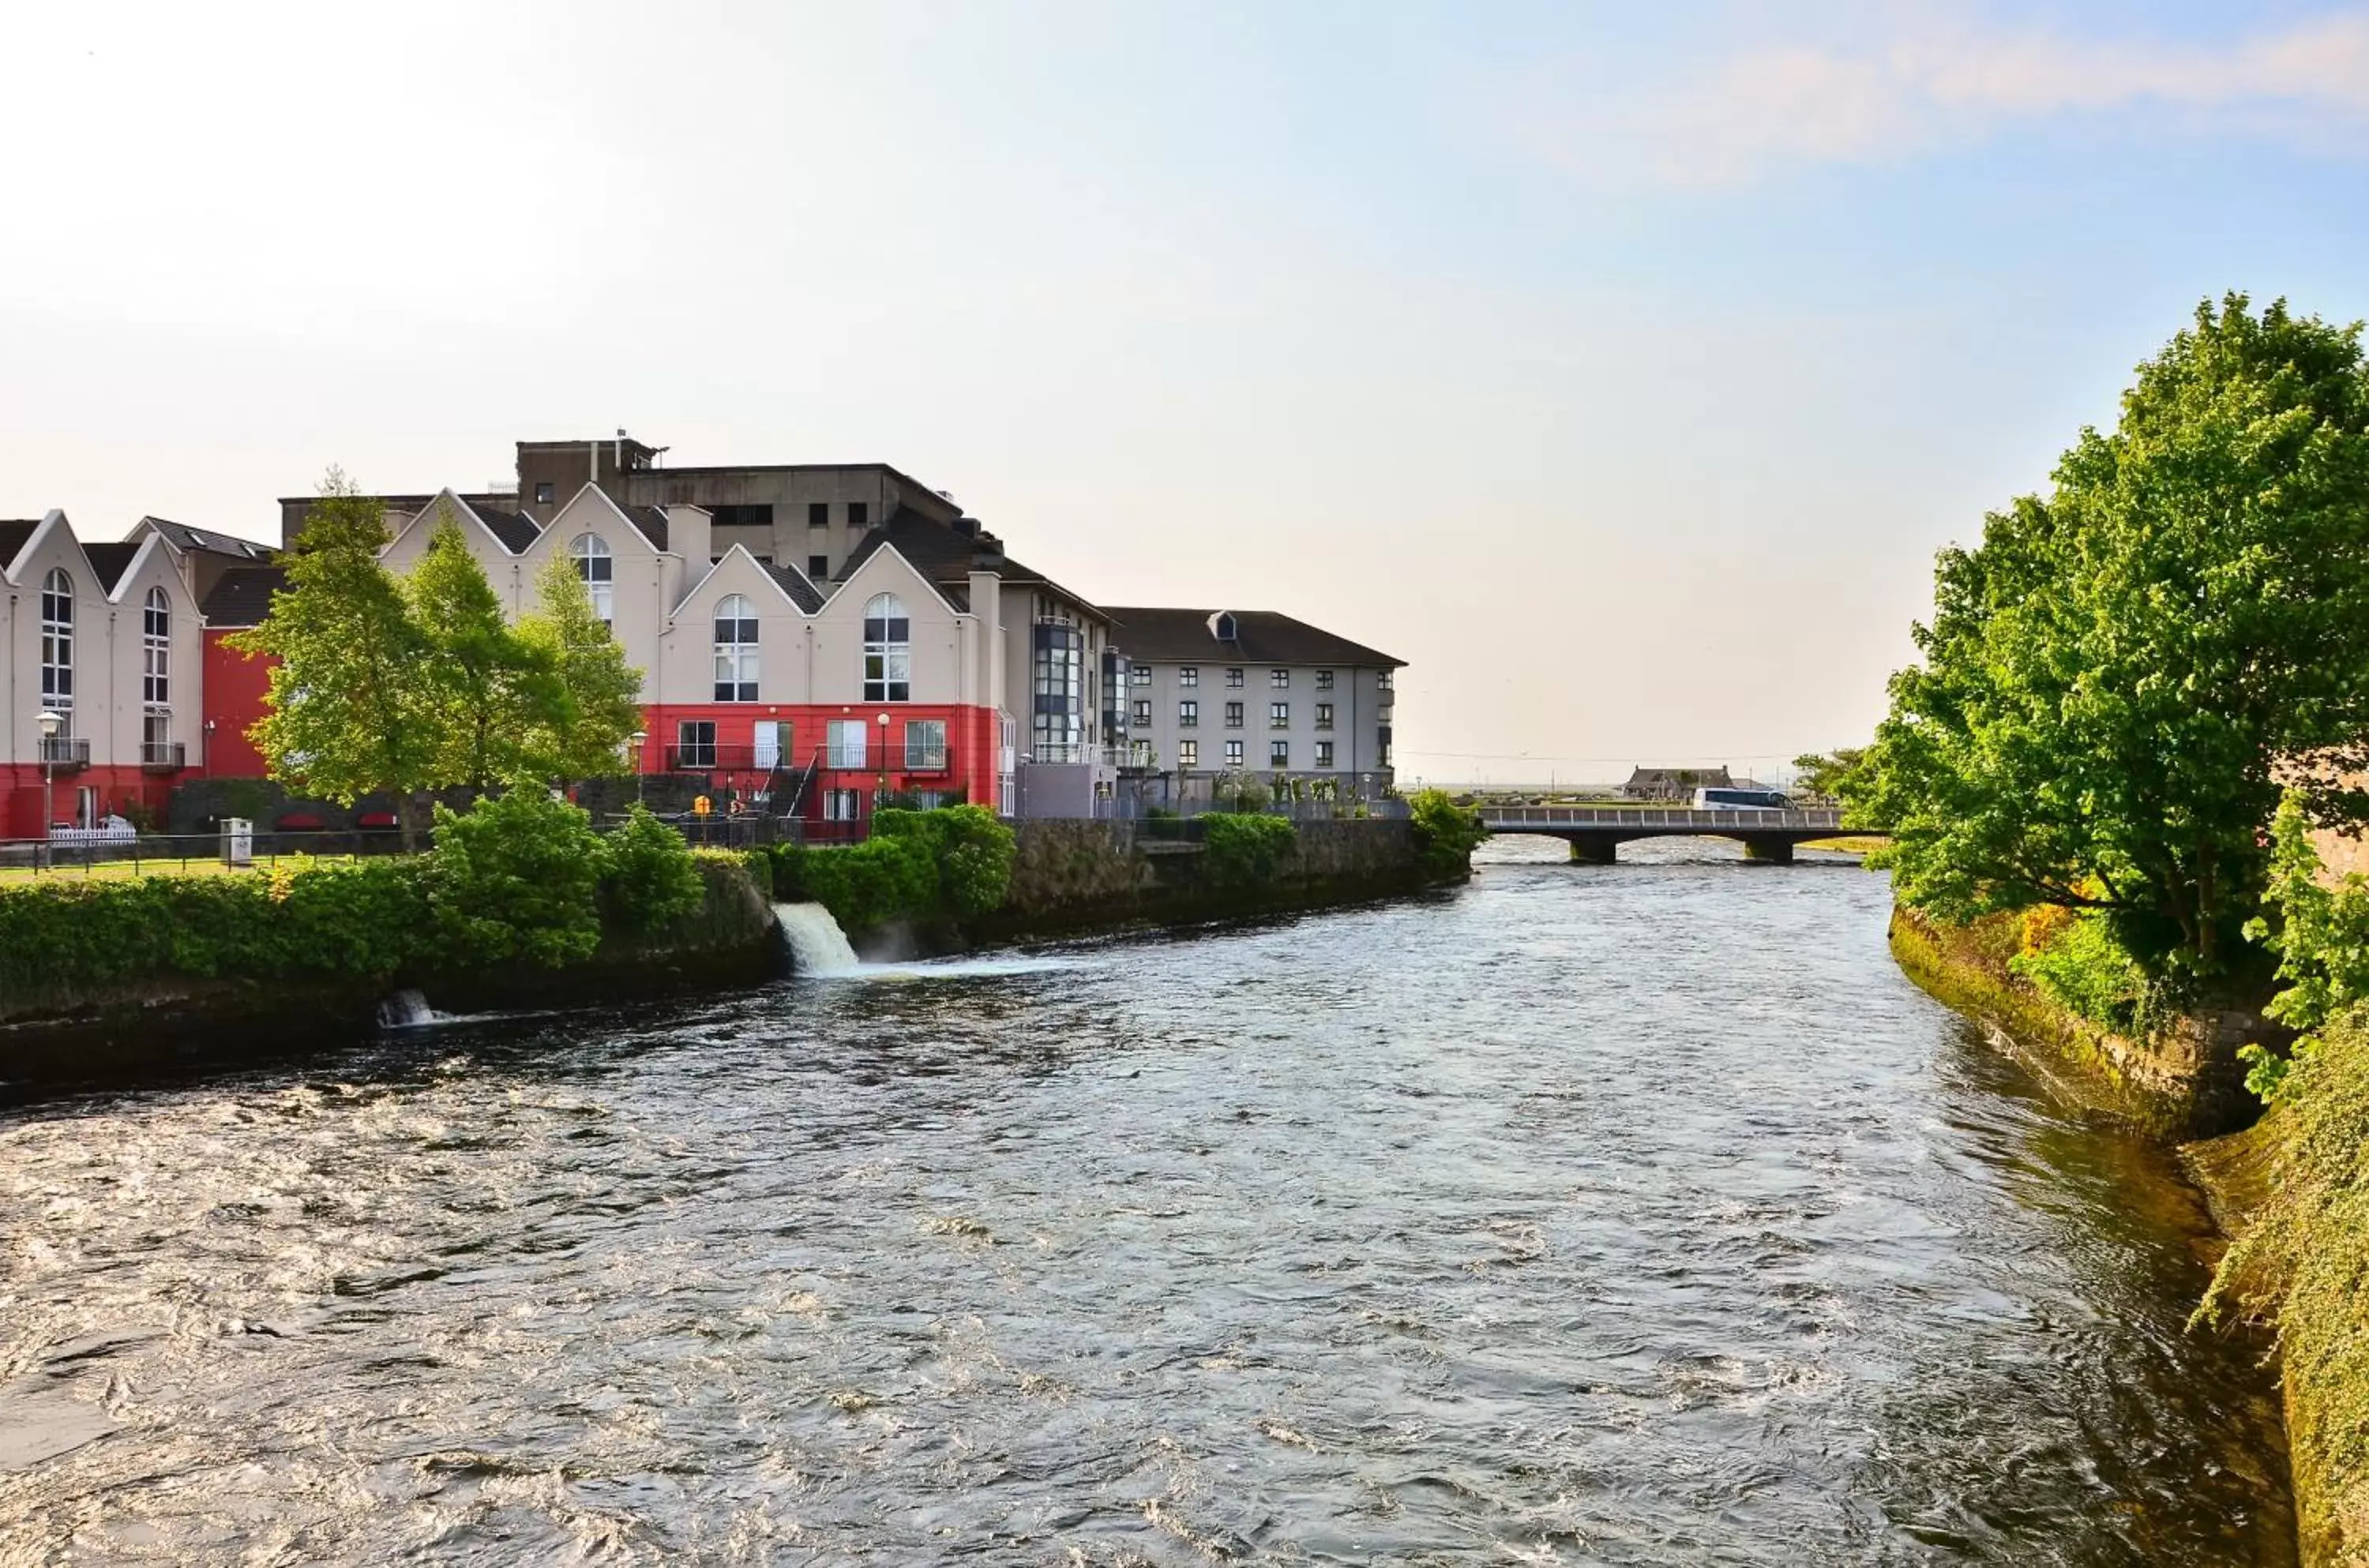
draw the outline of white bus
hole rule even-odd
[[[1694,805],[1697,809],[1716,809],[1783,810],[1789,808],[1791,802],[1781,792],[1770,789],[1726,787],[1702,787],[1695,791]]]

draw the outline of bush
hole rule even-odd
[[[844,931],[854,933],[926,913],[934,904],[938,876],[935,862],[921,837],[877,834],[860,845],[806,850],[798,861],[803,898],[826,907]]]
[[[1272,886],[1296,848],[1297,831],[1292,822],[1284,818],[1243,813],[1214,813],[1204,817],[1205,875],[1211,887],[1226,891],[1245,891]]]
[[[601,940],[601,892],[606,855],[586,812],[532,784],[521,784],[497,796],[480,797],[466,814],[438,805],[429,870],[429,895],[448,962],[481,966],[518,959],[555,967],[589,957]]]
[[[2125,1031],[2142,1024],[2148,995],[2147,976],[2117,939],[2109,921],[2098,914],[2031,911],[2023,921],[2023,948],[2008,960],[2008,970],[2078,1016],[2110,1028]]]
[[[704,895],[690,848],[681,834],[636,803],[630,808],[625,821],[607,838],[600,887],[601,906],[614,929],[639,933],[654,931],[699,906]],[[770,888],[769,875],[759,886]]]
[[[1489,836],[1478,811],[1459,805],[1443,790],[1425,789],[1410,798],[1410,814],[1425,872],[1436,877],[1469,876],[1471,852]]]

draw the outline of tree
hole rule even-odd
[[[640,691],[643,672],[629,664],[609,624],[602,621],[572,562],[555,556],[538,578],[538,611],[521,621],[516,636],[535,653],[551,674],[551,691],[528,740],[536,771],[555,779],[580,779],[615,773],[624,745],[641,726]]]
[[[2323,823],[2369,818],[2369,795],[2345,783],[2369,750],[2369,381],[2363,372],[2360,330],[2290,315],[2283,302],[2257,315],[2233,293],[2140,368],[2112,433],[2085,429],[2055,469],[2052,495],[2024,497],[1987,519],[1980,546],[1941,554],[1932,623],[1914,629],[1923,662],[1893,677],[1890,713],[1844,792],[1860,820],[1894,835],[1880,853],[1903,901],[1952,920],[2041,903],[2104,912],[2120,941],[2148,971],[2225,979],[2243,948],[2234,940],[2262,898],[2267,829],[2285,782],[2301,784]]]
[[[435,740],[429,776],[438,784],[466,784],[482,792],[498,781],[539,771],[530,754],[530,735],[545,724],[562,697],[553,658],[544,646],[513,633],[486,574],[450,514],[438,518],[427,551],[404,584],[406,600],[427,649],[420,685]]]
[[[388,541],[380,502],[359,494],[342,471],[331,468],[286,563],[288,581],[261,624],[225,639],[239,652],[273,657],[265,715],[248,732],[277,780],[349,805],[366,794],[387,792],[395,797],[406,849],[416,848],[418,827],[410,793],[433,782],[437,749],[433,714],[424,697],[422,670],[427,646],[399,585],[377,557]]]
[[[1840,796],[1844,781],[1860,767],[1866,755],[1867,748],[1839,748],[1831,752],[1802,754],[1791,761],[1798,776],[1796,788],[1799,792],[1813,797],[1831,800]]]

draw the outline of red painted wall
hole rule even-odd
[[[143,806],[161,819],[175,779],[172,775],[149,775],[137,766],[102,765],[74,771],[56,770],[51,795],[51,824],[74,825],[79,789],[97,788],[100,816],[121,812],[129,805]],[[42,770],[38,763],[0,764],[0,838],[38,840],[46,836],[42,817]]]
[[[270,671],[276,660],[267,657],[250,657],[223,646],[226,632],[210,629],[205,632],[202,662],[202,717],[209,726],[198,772],[205,776],[262,778],[268,773],[263,758],[246,736],[247,729],[263,717]]]
[[[826,746],[830,721],[860,718],[867,725],[866,767],[860,770],[822,770],[802,812],[810,818],[821,816],[821,792],[834,788],[859,790],[868,802],[885,775],[888,790],[963,790],[969,803],[996,807],[996,715],[992,709],[952,704],[906,704],[888,705],[710,704],[652,704],[645,708],[643,773],[669,773],[669,750],[676,746],[681,721],[714,721],[719,766],[714,770],[721,786],[749,792],[761,786],[764,775],[751,769],[755,723],[786,721],[793,726],[794,763],[803,768]],[[909,773],[905,768],[905,723],[913,719],[944,721],[946,726],[946,768],[942,772]],[[876,715],[889,713],[885,759]]]

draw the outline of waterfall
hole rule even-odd
[[[859,961],[832,914],[819,903],[778,903],[773,906],[777,924],[792,949],[795,973],[809,976],[849,974],[857,968]]]
[[[381,1027],[388,1029],[404,1029],[420,1027],[439,1021],[441,1016],[429,1006],[422,992],[415,989],[406,989],[383,1000],[377,1009],[377,1019]]]

